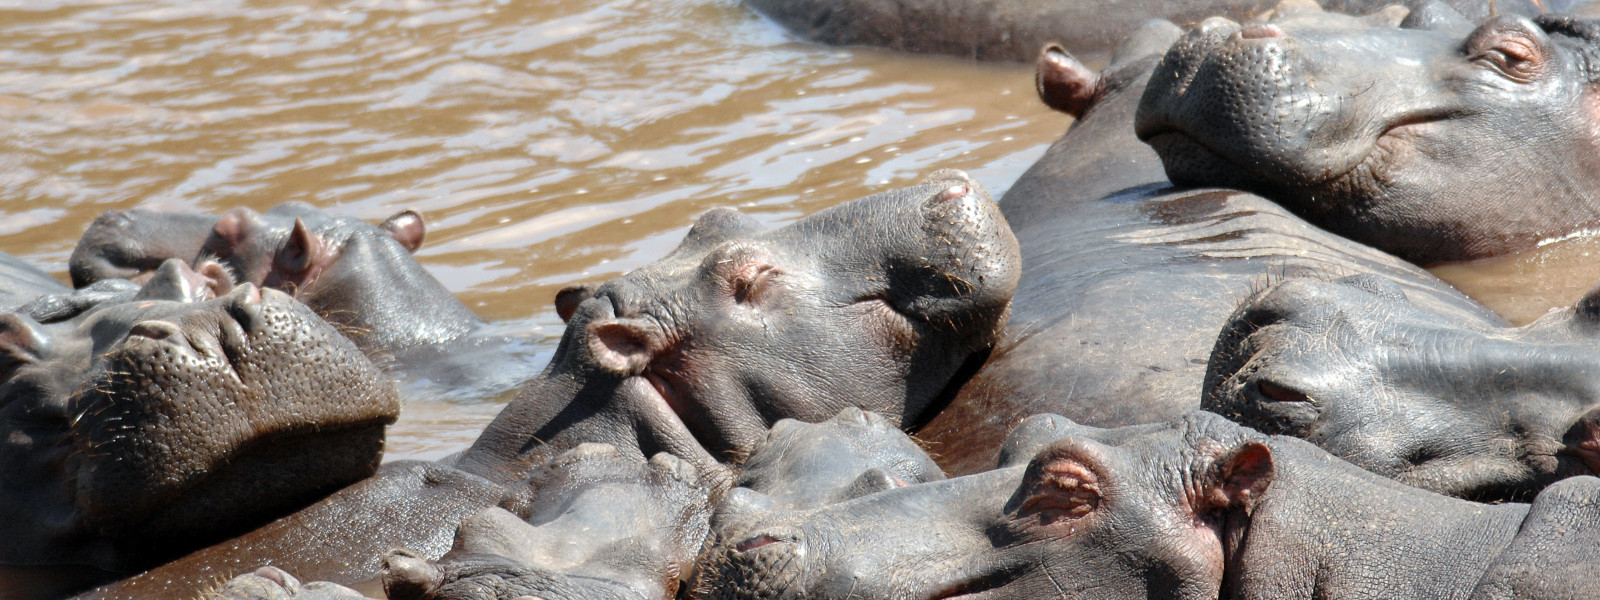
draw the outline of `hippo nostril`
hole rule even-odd
[[[139,322],[133,325],[129,332],[129,336],[143,337],[154,340],[163,340],[171,338],[182,339],[181,330],[176,324],[164,321],[151,320]]]
[[[967,195],[971,190],[965,185],[958,184],[947,188],[938,196],[938,201],[941,202],[958,199]]]
[[[735,545],[734,550],[741,553],[747,552],[782,541],[771,536],[762,534],[745,540]]]
[[[1276,25],[1268,24],[1257,24],[1242,28],[1237,34],[1242,39],[1257,39],[1280,38],[1285,36],[1284,32]]]

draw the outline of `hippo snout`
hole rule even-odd
[[[707,571],[712,580],[708,600],[770,600],[805,597],[806,591],[803,583],[809,549],[798,529],[778,526],[764,528],[752,533],[734,536],[739,541],[726,545]]]

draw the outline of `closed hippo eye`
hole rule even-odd
[[[1541,78],[1547,69],[1549,51],[1541,35],[1533,31],[1520,20],[1505,18],[1489,22],[1472,34],[1466,44],[1468,55],[1472,62],[1486,66],[1507,79],[1521,83],[1530,83]]]
[[[1313,403],[1312,398],[1306,393],[1292,387],[1265,380],[1257,380],[1254,386],[1259,396],[1264,400],[1276,402],[1290,402]]]

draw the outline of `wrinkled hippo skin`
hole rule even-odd
[[[1185,186],[1225,186],[1262,194],[1321,227],[1424,265],[1492,256],[1532,248],[1538,241],[1600,224],[1600,110],[1596,56],[1600,56],[1600,21],[1548,14],[1531,19],[1506,15],[1476,21],[1438,17],[1444,9],[1434,5],[1431,19],[1411,19],[1399,28],[1380,27],[1332,14],[1303,15],[1270,25],[1241,26],[1221,18],[1207,20],[1169,49],[1153,76],[1136,114],[1136,133],[1159,153],[1172,182]]]
[[[1419,305],[1467,320],[1499,322],[1497,317],[1424,271],[1394,257],[1316,228],[1262,197],[1230,190],[1180,190],[1169,187],[1156,154],[1136,139],[1130,124],[1145,82],[1178,30],[1159,22],[1137,32],[1118,53],[1121,60],[1082,86],[1061,86],[1061,77],[1044,76],[1039,80],[1048,100],[1053,89],[1096,89],[1093,101],[1073,126],[1008,192],[1000,203],[1021,244],[1024,272],[1007,330],[989,359],[946,408],[917,433],[942,455],[941,463],[952,475],[989,467],[1006,432],[1027,415],[1052,411],[1086,424],[1106,427],[1170,419],[1198,406],[1206,362],[1218,331],[1235,308],[1262,285],[1291,274],[1372,273],[1394,281]],[[1041,59],[1041,69],[1092,74],[1063,53],[1052,49]]]
[[[692,464],[708,489],[721,490],[732,479],[722,461],[745,456],[781,418],[824,421],[848,405],[878,412],[895,425],[914,418],[954,387],[959,366],[981,360],[1003,327],[1019,270],[1015,237],[984,190],[960,171],[939,171],[915,186],[884,192],[818,212],[779,229],[768,229],[734,210],[714,210],[701,218],[671,255],[602,285],[563,291],[567,329],[550,365],[493,421],[475,444],[450,464],[392,463],[375,475],[283,520],[127,581],[98,590],[91,597],[119,598],[188,593],[268,563],[304,579],[350,585],[377,577],[385,550],[406,546],[424,561],[440,559],[462,520],[498,503],[510,487],[554,456],[587,442],[612,444],[621,456],[637,461],[664,451]]]
[[[384,429],[399,413],[395,389],[371,362],[333,328],[284,293],[214,280],[173,259],[157,269],[142,287],[126,284],[112,294],[96,289],[38,298],[14,312],[0,313],[0,449],[0,561],[0,595],[9,598],[56,595],[69,590],[36,588],[27,573],[32,566],[51,572],[62,586],[81,585],[139,571],[263,524],[373,473],[381,457]],[[77,576],[62,576],[69,566],[82,570]]]
[[[1043,44],[1059,41],[1072,52],[1094,53],[1111,49],[1147,19],[1163,19],[1186,24],[1219,14],[1240,22],[1271,10],[1276,3],[1263,0],[1208,0],[1198,1],[1142,0],[1135,2],[1112,0],[746,0],[749,5],[806,40],[830,44],[875,46],[910,52],[941,54],[992,61],[1031,61]],[[1393,3],[1380,0],[1324,0],[1320,3],[1330,10],[1366,15]],[[1493,3],[1501,12],[1533,16],[1542,12],[1537,3],[1527,0],[1503,0]],[[1491,3],[1477,0],[1461,0],[1450,3],[1474,18],[1488,17]]]
[[[551,460],[502,500],[501,507],[487,509],[461,523],[453,549],[437,562],[423,561],[410,551],[391,552],[385,559],[383,581],[388,597],[395,600],[472,600],[532,596],[551,600],[570,599],[667,600],[674,597],[692,568],[707,535],[710,512],[708,493],[691,465],[667,454],[658,454],[647,463],[623,457],[615,448],[600,444],[583,444]]]
[[[1436,492],[1482,500],[1527,498],[1559,478],[1600,472],[1600,355],[1594,344],[1600,333],[1600,293],[1591,292],[1575,306],[1519,328],[1443,315],[1417,307],[1393,282],[1366,275],[1333,281],[1291,279],[1263,291],[1236,310],[1216,340],[1205,381],[1203,407],[1265,432],[1304,438],[1366,469]]]
[[[134,209],[109,211],[92,222],[69,261],[69,271],[77,287],[107,278],[141,278],[164,259],[214,258],[227,267],[236,280],[290,292],[324,318],[338,326],[363,349],[390,369],[401,371],[405,380],[429,380],[449,388],[466,388],[471,396],[492,396],[523,383],[537,374],[526,353],[510,352],[518,341],[486,332],[483,321],[437,281],[412,256],[427,235],[424,219],[414,211],[401,211],[375,226],[354,218],[334,216],[303,202],[287,202],[262,213],[241,206],[220,216]]]
[[[732,515],[716,533],[721,541],[710,561],[712,599],[987,597],[1204,598],[1463,598],[1475,588],[1527,582],[1529,562],[1563,550],[1577,554],[1598,526],[1589,496],[1600,480],[1584,477],[1562,482],[1528,504],[1483,505],[1412,488],[1352,466],[1297,438],[1262,435],[1209,413],[1195,412],[1161,428],[1144,427],[1131,434],[1091,433],[1051,440],[1025,463],[963,477],[900,488],[817,509]],[[1594,573],[1570,569],[1548,573],[1541,596],[1568,598],[1595,585]],[[1551,541],[1549,531],[1557,526],[1574,534]],[[1566,556],[1557,561],[1571,565],[1582,559]]]

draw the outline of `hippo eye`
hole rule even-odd
[[[1295,402],[1308,403],[1313,402],[1309,395],[1296,389],[1264,380],[1255,382],[1255,386],[1259,396],[1268,401],[1275,402]]]
[[[731,283],[731,292],[735,301],[742,304],[751,304],[761,301],[767,294],[771,286],[771,278],[782,273],[776,267],[769,265],[762,265],[733,277]]]
[[[1522,31],[1511,29],[1488,32],[1479,39],[1472,40],[1470,58],[1472,62],[1486,66],[1505,78],[1521,83],[1530,83],[1539,78],[1545,68],[1546,62],[1545,52],[1537,42]]]

